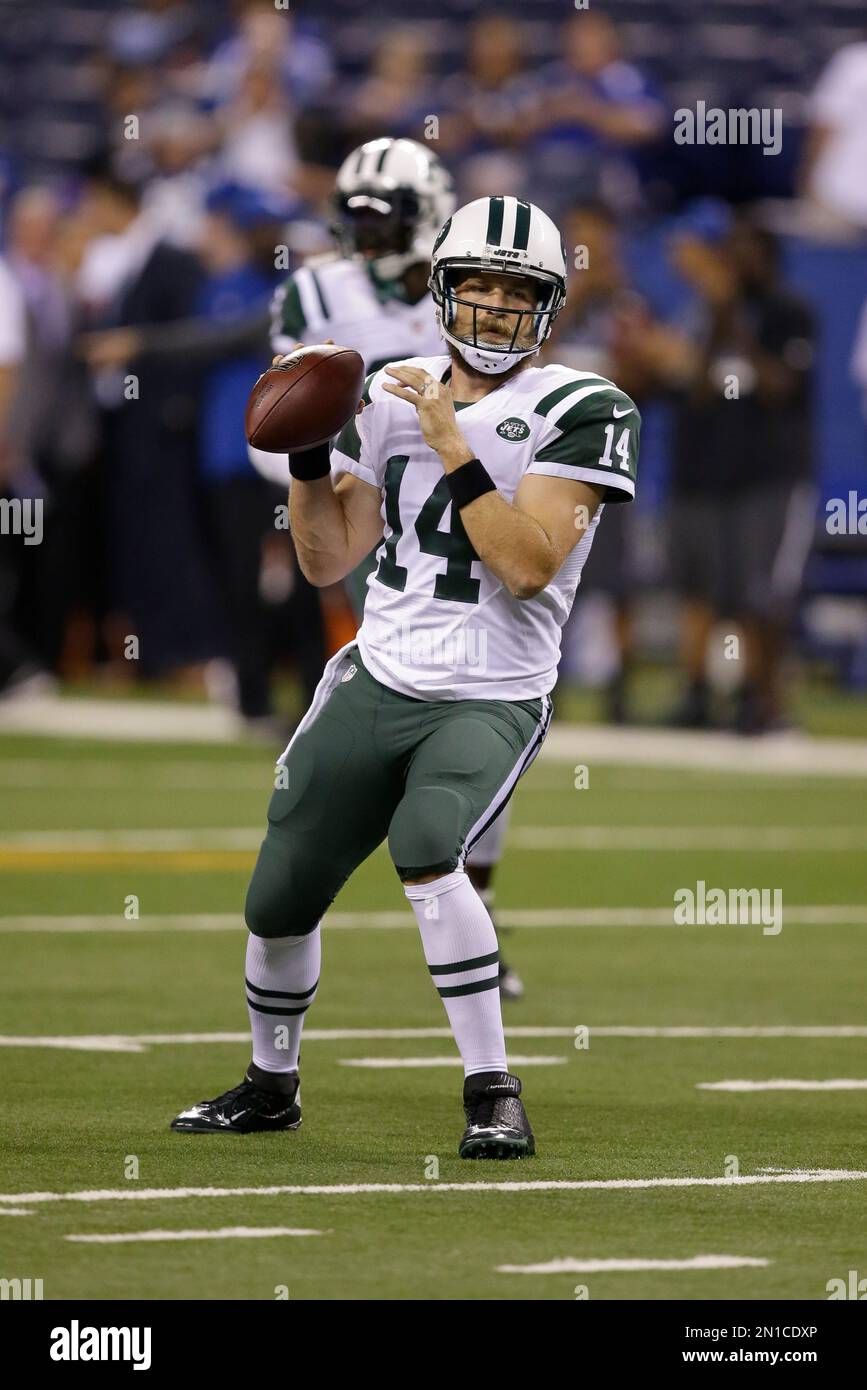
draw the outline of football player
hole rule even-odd
[[[349,153],[338,172],[333,203],[336,253],[317,256],[295,271],[276,292],[272,310],[271,341],[275,354],[290,353],[299,342],[318,343],[329,339],[360,352],[370,374],[389,362],[409,357],[436,355],[442,351],[442,339],[429,286],[431,252],[438,232],[455,207],[451,175],[431,148],[408,138],[380,138],[368,142]],[[508,810],[494,821],[475,847],[466,868],[471,880],[491,911],[494,899],[493,873],[502,853],[509,816]],[[361,622],[368,582],[377,564],[375,550],[346,578],[345,584],[357,621]],[[289,479],[286,457],[251,449],[251,460],[270,480],[284,483]],[[501,957],[499,981],[504,998],[520,999],[525,989],[519,975]]]
[[[313,585],[337,583],[379,542],[360,633],[329,661],[316,696],[282,758],[286,775],[271,797],[268,828],[248,891],[246,980],[253,1039],[253,1058],[239,1086],[181,1112],[172,1125],[182,1131],[231,1132],[295,1129],[301,1123],[298,1064],[303,1019],[316,994],[320,969],[320,921],[342,884],[384,839],[417,919],[427,966],[445,1007],[464,1068],[465,1129],[458,1150],[464,1158],[520,1158],[534,1153],[535,1141],[521,1098],[521,1081],[508,1069],[497,980],[498,946],[490,915],[466,875],[466,856],[539,752],[549,724],[562,632],[604,505],[634,496],[640,418],[633,401],[606,378],[553,364],[538,368],[533,362],[565,300],[566,264],[560,232],[541,209],[507,195],[476,200],[449,217],[435,241],[430,282],[448,352],[387,365],[367,379],[362,410],[343,428],[330,455],[327,445],[291,457],[290,518],[301,567]]]

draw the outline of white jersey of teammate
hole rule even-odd
[[[332,338],[336,344],[356,350],[363,358],[369,373],[386,363],[410,356],[427,356],[444,350],[432,299],[429,293],[413,306],[377,287],[364,264],[341,257],[334,253],[315,258],[301,267],[276,291],[271,308],[271,346],[274,354],[290,353],[298,341],[311,345]],[[259,473],[284,487],[289,485],[288,456],[284,453],[272,453],[249,446],[249,458]]]
[[[271,343],[274,353],[289,353],[299,340],[311,344],[331,338],[339,345],[352,348],[364,358],[368,373],[402,357],[431,355],[444,350],[430,293],[412,305],[378,287],[364,264],[334,255],[316,258],[299,268],[276,293],[272,307]]]
[[[419,699],[529,699],[547,694],[556,682],[561,636],[604,506],[600,506],[580,542],[545,589],[534,598],[517,600],[475,554],[450,494],[441,459],[424,441],[414,405],[382,390],[386,375],[381,370],[367,379],[364,408],[340,433],[331,456],[332,477],[348,472],[382,490],[383,540],[377,551],[377,568],[369,577],[363,623],[356,640],[369,673],[393,690]],[[511,502],[525,473],[604,485],[604,501],[626,501],[634,496],[640,418],[633,401],[606,378],[556,365],[526,368],[475,403],[457,406],[460,430],[504,497]],[[448,355],[410,360],[440,381],[450,378]]]

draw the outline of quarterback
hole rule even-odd
[[[276,354],[290,353],[301,339],[314,343],[332,340],[361,353],[369,373],[396,359],[441,354],[442,340],[429,285],[431,253],[437,234],[456,206],[449,171],[430,147],[406,138],[381,137],[352,150],[338,171],[333,199],[333,229],[338,252],[314,257],[294,272],[276,292],[271,310],[271,345]],[[494,899],[493,876],[502,854],[509,816],[508,806],[476,843],[465,867],[472,883],[492,912]],[[375,548],[344,580],[358,622],[362,619],[368,584],[377,564]],[[251,449],[252,463],[271,480],[285,484],[288,478],[287,457]],[[500,954],[499,985],[503,998],[521,998],[523,982]]]
[[[390,363],[367,378],[362,407],[333,445],[291,456],[291,526],[301,566],[312,584],[339,582],[376,544],[377,559],[358,636],[329,661],[313,702],[282,757],[286,775],[271,797],[267,832],[248,891],[246,982],[253,1038],[253,1058],[240,1084],[214,1099],[193,1105],[172,1122],[177,1131],[227,1132],[295,1129],[300,1125],[299,1054],[303,1020],[318,990],[321,918],[345,881],[384,839],[417,920],[427,967],[445,1008],[464,1067],[462,1158],[522,1158],[536,1150],[517,1077],[509,1072],[497,984],[498,948],[490,915],[466,875],[466,857],[535,758],[548,728],[563,628],[604,506],[634,496],[639,426],[637,407],[613,383],[595,374],[532,364],[566,298],[566,261],[560,233],[543,211],[513,196],[477,199],[448,217],[433,245],[430,284],[447,353]]]

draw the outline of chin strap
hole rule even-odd
[[[518,351],[506,353],[487,351],[456,337],[444,325],[441,318],[440,325],[444,338],[455,347],[467,364],[474,369],[490,375],[498,375],[508,370],[526,357],[537,354],[540,349],[540,345]]]

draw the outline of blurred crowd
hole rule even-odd
[[[309,695],[327,652],[345,638],[350,617],[339,593],[311,591],[297,568],[287,531],[273,524],[283,494],[251,470],[243,434],[244,402],[268,356],[268,307],[275,288],[305,258],[332,249],[328,207],[340,159],[359,142],[385,134],[430,141],[456,177],[459,200],[507,190],[537,202],[558,220],[575,265],[548,358],[611,376],[649,412],[659,408],[664,467],[643,506],[609,510],[586,571],[587,597],[605,598],[611,653],[602,675],[610,718],[630,718],[630,677],[641,647],[639,603],[648,592],[670,595],[683,696],[667,717],[690,728],[725,720],[745,733],[776,728],[786,721],[784,687],[817,517],[813,407],[818,353],[816,306],[787,283],[779,235],[797,225],[836,244],[861,245],[867,230],[867,30],[839,47],[803,97],[801,135],[783,173],[749,151],[679,148],[672,141],[673,90],[637,57],[602,6],[550,22],[544,53],[530,46],[517,6],[463,8],[459,65],[437,66],[424,24],[394,14],[360,66],[334,50],[335,17],[263,0],[204,6],[185,0],[138,0],[112,10],[86,56],[98,112],[61,161],[49,150],[5,148],[0,275],[0,498],[40,500],[40,538],[11,534],[9,506],[0,539],[0,692],[25,694],[63,680],[156,681],[234,701],[251,728],[273,717],[272,672],[289,665]],[[744,674],[723,714],[709,680],[710,649],[721,620],[739,625]],[[677,291],[663,309],[638,271],[643,235],[657,244]],[[867,393],[867,324],[847,363]]]

